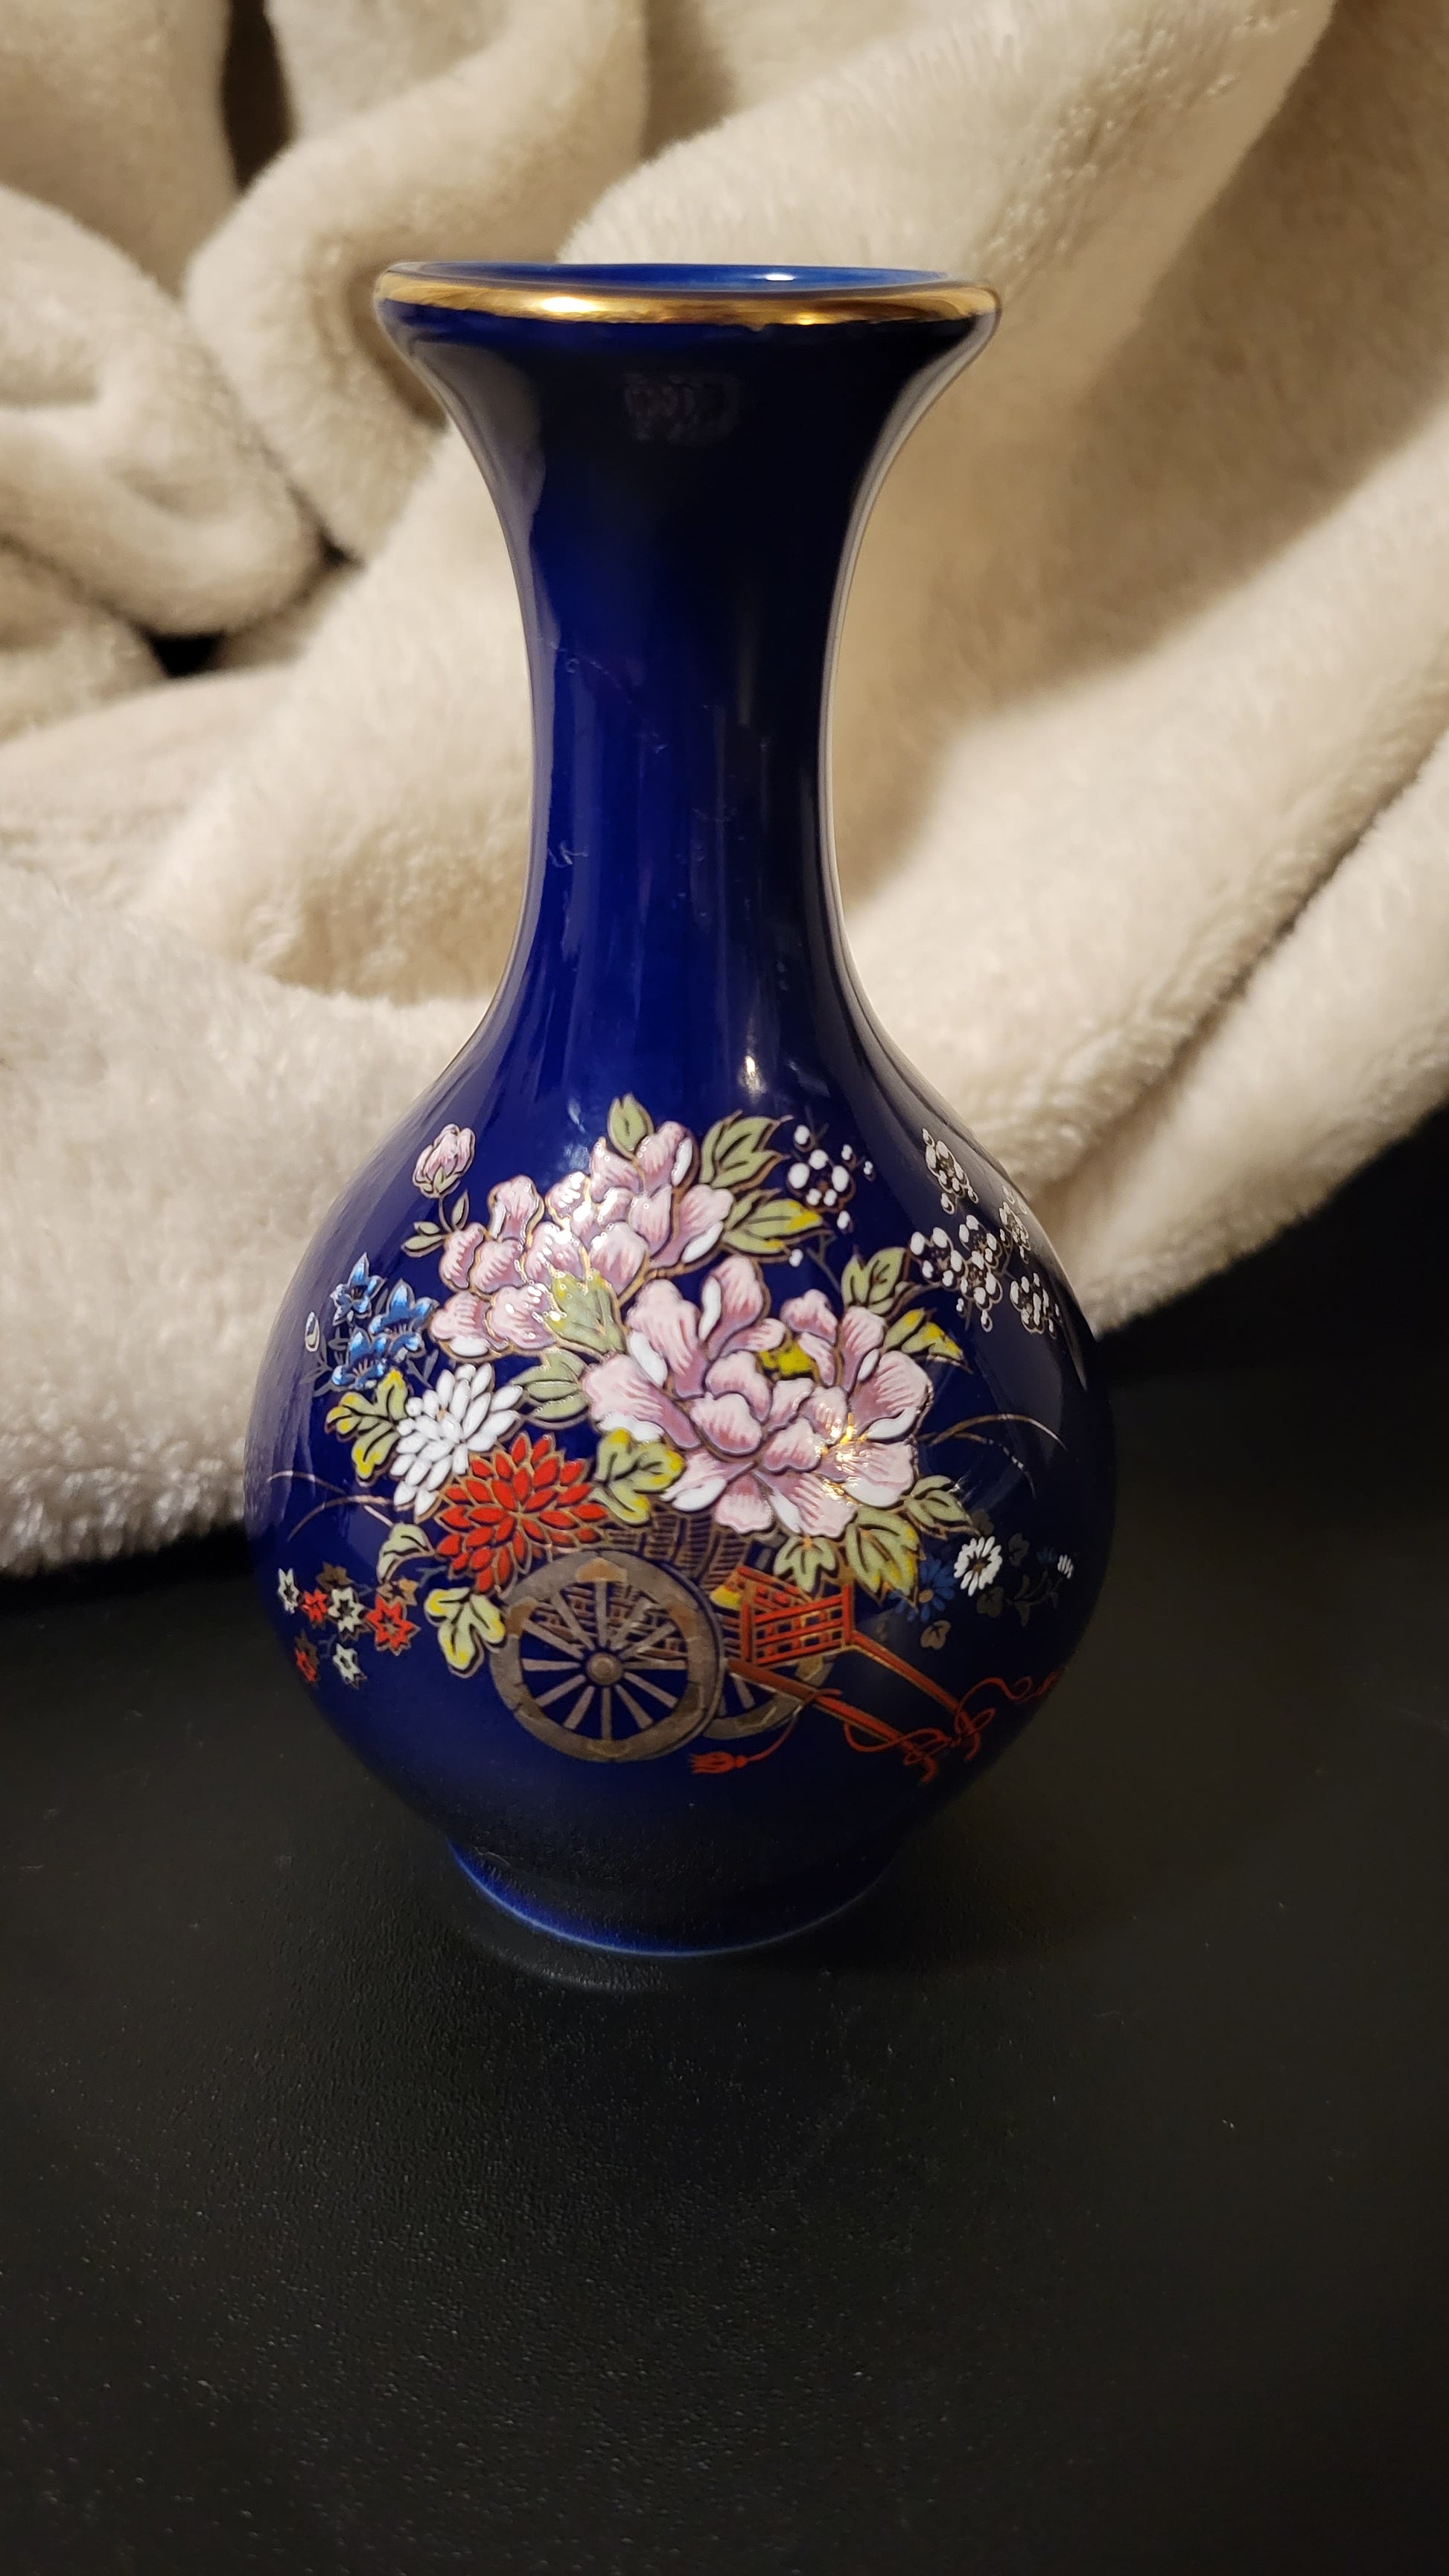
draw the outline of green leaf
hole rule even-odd
[[[740,1114],[723,1117],[707,1131],[702,1143],[699,1178],[704,1184],[737,1192],[763,1177],[782,1158],[772,1150],[771,1141],[778,1122],[770,1117]]]
[[[494,1602],[466,1586],[438,1588],[428,1595],[424,1604],[427,1617],[438,1629],[442,1653],[452,1672],[466,1678],[478,1668],[487,1647],[501,1642],[505,1632],[505,1622]]]
[[[900,1507],[917,1529],[929,1535],[967,1527],[969,1517],[952,1481],[941,1475],[920,1476]]]
[[[395,1524],[388,1532],[379,1551],[377,1562],[377,1581],[384,1583],[398,1565],[417,1555],[434,1553],[433,1544],[424,1530],[416,1524],[404,1522]]]
[[[653,1131],[653,1121],[633,1094],[626,1094],[611,1103],[606,1124],[609,1141],[620,1154],[633,1155],[641,1144]]]
[[[605,1433],[598,1443],[595,1492],[612,1516],[626,1527],[640,1527],[648,1521],[652,1498],[676,1481],[684,1464],[679,1454],[663,1440],[638,1444],[627,1431],[621,1429]]]
[[[886,1330],[885,1348],[898,1348],[908,1355],[932,1357],[943,1361],[960,1360],[964,1356],[960,1345],[920,1308],[912,1308],[897,1318]]]
[[[889,1588],[907,1594],[915,1587],[919,1543],[916,1532],[903,1513],[862,1505],[846,1530],[842,1544],[848,1570],[863,1589],[877,1597]]]
[[[388,1371],[374,1391],[355,1390],[343,1395],[325,1417],[326,1427],[352,1442],[352,1462],[361,1480],[368,1481],[386,1464],[395,1446],[406,1403],[406,1385],[397,1368]]]
[[[625,1349],[625,1335],[613,1290],[602,1280],[583,1281],[567,1273],[555,1273],[550,1281],[552,1303],[547,1319],[549,1330],[564,1347],[596,1357]]]
[[[450,1210],[444,1211],[447,1228],[452,1231],[459,1231],[467,1224],[470,1204],[468,1192],[462,1191],[454,1201]]]
[[[767,1259],[773,1257],[797,1237],[816,1229],[826,1221],[821,1214],[788,1197],[757,1196],[736,1203],[736,1209],[719,1240],[729,1249]]]
[[[842,1297],[846,1305],[865,1307],[879,1314],[888,1313],[901,1281],[907,1258],[906,1250],[898,1247],[881,1251],[865,1262],[855,1255],[847,1264],[841,1278]]]
[[[425,1220],[403,1241],[402,1249],[405,1253],[420,1256],[429,1254],[437,1249],[444,1239],[442,1229],[431,1220]]]
[[[580,1383],[581,1358],[561,1348],[546,1352],[535,1365],[520,1373],[513,1383],[513,1389],[525,1397],[534,1418],[550,1424],[563,1425],[583,1417],[588,1405]]]
[[[817,1535],[801,1534],[789,1538],[780,1548],[773,1561],[773,1573],[783,1581],[793,1582],[805,1595],[814,1594],[818,1577],[823,1573],[837,1572],[836,1548],[831,1541]]]

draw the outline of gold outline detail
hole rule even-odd
[[[440,279],[403,264],[387,268],[376,281],[374,301],[482,312],[502,318],[551,320],[560,322],[709,323],[759,328],[865,322],[903,323],[992,318],[1000,311],[1000,299],[991,287],[945,278],[908,285],[790,290],[763,287],[739,292],[687,288],[640,291],[621,285],[555,287],[488,279]]]

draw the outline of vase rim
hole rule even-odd
[[[379,304],[438,307],[514,319],[567,323],[654,324],[705,323],[755,329],[852,323],[923,323],[994,318],[1000,299],[987,285],[920,270],[786,265],[482,263],[440,260],[392,263],[378,278],[374,300]]]

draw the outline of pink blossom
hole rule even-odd
[[[455,1360],[475,1359],[502,1350],[540,1351],[549,1339],[546,1320],[551,1272],[571,1265],[582,1275],[582,1258],[571,1264],[547,1257],[558,1248],[550,1242],[540,1250],[540,1237],[558,1232],[539,1224],[544,1204],[532,1181],[520,1174],[496,1187],[490,1195],[488,1225],[474,1222],[447,1235],[439,1264],[442,1280],[454,1293],[433,1313],[429,1332]]]
[[[413,1171],[413,1186],[428,1197],[441,1198],[459,1180],[471,1163],[475,1148],[475,1136],[472,1130],[449,1122],[419,1155]]]
[[[669,1443],[684,1464],[663,1498],[682,1511],[709,1509],[716,1523],[746,1534],[778,1526],[833,1538],[841,1535],[861,1504],[892,1506],[910,1489],[917,1471],[913,1432],[930,1398],[930,1381],[917,1362],[884,1347],[884,1320],[857,1306],[839,1316],[819,1289],[786,1303],[778,1319],[767,1316],[767,1293],[756,1264],[737,1254],[719,1263],[705,1278],[697,1307],[671,1281],[651,1281],[630,1308],[627,1350],[590,1366],[582,1381],[596,1427]],[[792,1337],[811,1369],[782,1375],[761,1364],[761,1356]]]
[[[671,1120],[649,1134],[633,1155],[622,1154],[603,1137],[595,1143],[587,1170],[568,1173],[541,1199],[531,1180],[521,1174],[497,1187],[490,1197],[488,1224],[473,1222],[448,1234],[440,1259],[441,1278],[453,1293],[430,1318],[432,1336],[458,1361],[507,1350],[533,1352],[546,1347],[551,1280],[560,1275],[601,1278],[622,1297],[647,1268],[664,1269],[705,1258],[718,1240],[732,1205],[731,1192],[690,1181],[698,1158],[694,1137],[680,1124]]]
[[[633,1154],[623,1154],[604,1137],[595,1142],[587,1171],[569,1173],[548,1192],[548,1213],[586,1249],[592,1269],[622,1293],[648,1265],[658,1270],[704,1259],[716,1244],[733,1204],[730,1191],[691,1181],[698,1154],[693,1136],[679,1121],[667,1121],[644,1138]]]

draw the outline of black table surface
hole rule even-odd
[[[1399,1339],[1367,1343],[1356,1300],[1387,1294],[1372,1180],[1316,1235],[1118,1348],[1121,1532],[1103,1607],[1072,1673],[1024,1739],[854,1916],[807,1944],[703,1968],[538,1967],[467,1898],[427,1837],[335,1744],[279,1661],[232,1540],[131,1567],[11,1587],[3,1636],[3,2401],[0,2405],[0,2567],[7,2576],[323,2576],[510,2576],[807,2576],[1434,2570],[1449,2561],[1449,2070],[1449,1383],[1434,1295]]]

